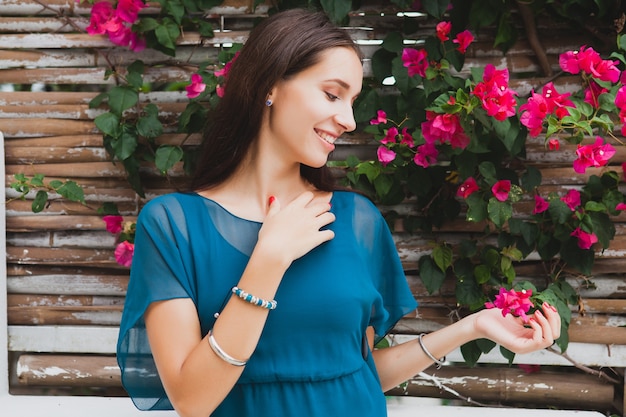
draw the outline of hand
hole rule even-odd
[[[258,246],[268,253],[289,264],[307,253],[324,242],[331,240],[334,236],[334,232],[330,230],[319,230],[323,227],[331,223],[335,220],[334,214],[330,212],[330,203],[315,198],[314,193],[308,191],[303,193],[283,208],[277,199],[270,203],[268,212],[259,233]]]
[[[505,317],[502,316],[501,310],[496,308],[483,310],[475,314],[474,323],[476,331],[484,337],[490,339],[515,353],[521,354],[528,353],[551,346],[560,336],[561,330],[561,319],[556,309],[547,303],[543,303],[542,307],[529,316],[529,320],[526,326],[521,318],[509,314]]]

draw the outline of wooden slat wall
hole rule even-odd
[[[21,391],[23,386],[74,386],[119,387],[112,346],[96,352],[89,347],[90,328],[106,330],[109,345],[119,323],[128,274],[113,258],[114,240],[95,211],[103,202],[115,202],[127,219],[134,219],[145,202],[128,187],[122,166],[110,163],[93,120],[102,110],[89,109],[88,103],[99,89],[115,84],[114,78],[103,79],[109,61],[121,67],[139,58],[148,64],[162,64],[147,71],[147,81],[187,81],[199,63],[217,56],[219,43],[244,42],[252,21],[244,0],[211,11],[209,15],[219,28],[222,17],[227,32],[216,32],[216,38],[202,41],[196,33],[186,33],[180,40],[176,59],[151,50],[137,54],[114,46],[104,37],[88,35],[83,31],[88,22],[89,5],[67,0],[5,0],[0,2],[0,82],[10,84],[39,83],[68,86],[79,92],[0,92],[0,129],[5,138],[7,197],[16,197],[9,186],[15,173],[44,174],[47,179],[74,180],[85,187],[87,206],[53,198],[46,210],[36,215],[30,211],[30,200],[7,202],[7,243],[9,344],[16,357],[15,390]],[[625,225],[620,223],[611,249],[600,254],[592,279],[597,288],[585,290],[586,279],[570,278],[583,296],[584,315],[575,312],[570,333],[572,342],[626,346],[626,282],[624,253],[626,249]],[[397,327],[400,334],[429,331],[449,322],[448,314],[454,305],[452,284],[446,284],[441,294],[429,295],[416,274],[418,257],[429,252],[428,237],[403,233],[399,227],[395,237],[413,292],[420,302],[420,320],[407,319]],[[491,63],[509,68],[513,85],[522,96],[546,81],[526,76],[539,71],[532,50],[522,38],[505,57],[491,47],[493,34],[483,31],[468,52],[466,69]],[[561,192],[580,185],[585,177],[571,171],[574,146],[564,146],[560,152],[546,152],[540,140],[529,141],[529,160],[542,169],[545,190]],[[574,384],[573,392],[584,386],[593,398],[576,402],[570,394],[532,397],[536,404],[597,408],[612,403],[614,391],[623,392],[620,384],[589,381],[588,375],[556,372],[553,385],[566,378]],[[361,14],[351,17],[354,39],[381,40],[388,31],[397,28],[401,21],[389,7],[365,4]],[[552,67],[558,72],[558,53],[590,42],[581,34],[547,22],[538,27]],[[159,141],[179,144],[184,137],[175,133],[176,114],[186,107],[185,92],[152,92],[143,97],[157,104],[169,130]],[[353,135],[340,139],[334,158],[341,159],[350,154],[373,158],[375,145],[370,137]],[[439,236],[453,242],[482,228],[459,219],[438,231]],[[172,190],[172,185],[152,169],[145,168],[147,199]],[[408,390],[411,395],[444,395],[419,377]],[[46,350],[37,335],[59,335],[68,330],[67,342]],[[517,401],[518,397],[495,396],[475,387],[469,387],[472,397],[492,401]],[[543,273],[536,261],[528,260],[518,274],[531,280]],[[576,90],[578,78],[561,76],[554,80],[560,90]],[[528,377],[500,368],[502,380],[515,380],[519,386],[527,385]],[[365,73],[370,74],[369,58],[378,46],[363,45]],[[533,208],[529,200],[516,205],[516,215],[522,216]],[[54,377],[45,371],[53,363],[68,373]],[[416,38],[433,32],[433,23],[425,21]],[[410,202],[394,207],[380,207],[406,213],[412,210]],[[626,149],[619,148],[615,163],[626,161]],[[90,356],[62,355],[66,352],[84,352]],[[464,375],[476,376],[477,371],[463,369]],[[198,144],[196,136],[185,143]]]

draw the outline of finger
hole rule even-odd
[[[273,215],[279,212],[281,207],[280,203],[276,197],[272,196],[271,195],[268,199],[268,208],[267,215]]]
[[[545,316],[540,310],[536,310],[533,316],[538,323],[541,327],[542,338],[547,346],[553,345],[554,341],[552,328],[549,322]]]
[[[542,308],[547,319],[550,324],[552,331],[553,339],[559,339],[561,332],[561,318],[559,314],[557,309],[553,306],[549,304],[544,302]]]
[[[329,212],[325,212],[317,216],[315,225],[318,230],[327,225],[335,221],[336,217],[333,213]]]

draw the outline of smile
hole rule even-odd
[[[326,142],[332,145],[333,145],[337,138],[337,137],[321,131],[317,130],[315,130],[318,136]]]

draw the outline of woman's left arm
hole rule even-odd
[[[426,349],[436,358],[440,358],[462,345],[472,340],[483,338],[487,338],[517,354],[528,353],[551,346],[560,335],[561,329],[561,319],[554,307],[544,303],[541,309],[531,315],[526,325],[521,318],[510,315],[503,317],[500,309],[485,309],[470,315],[448,326],[424,336],[422,341]],[[372,351],[383,390],[386,391],[406,381],[432,364],[432,360],[425,354],[417,339],[399,345]],[[373,332],[369,331],[368,334],[373,341]]]

